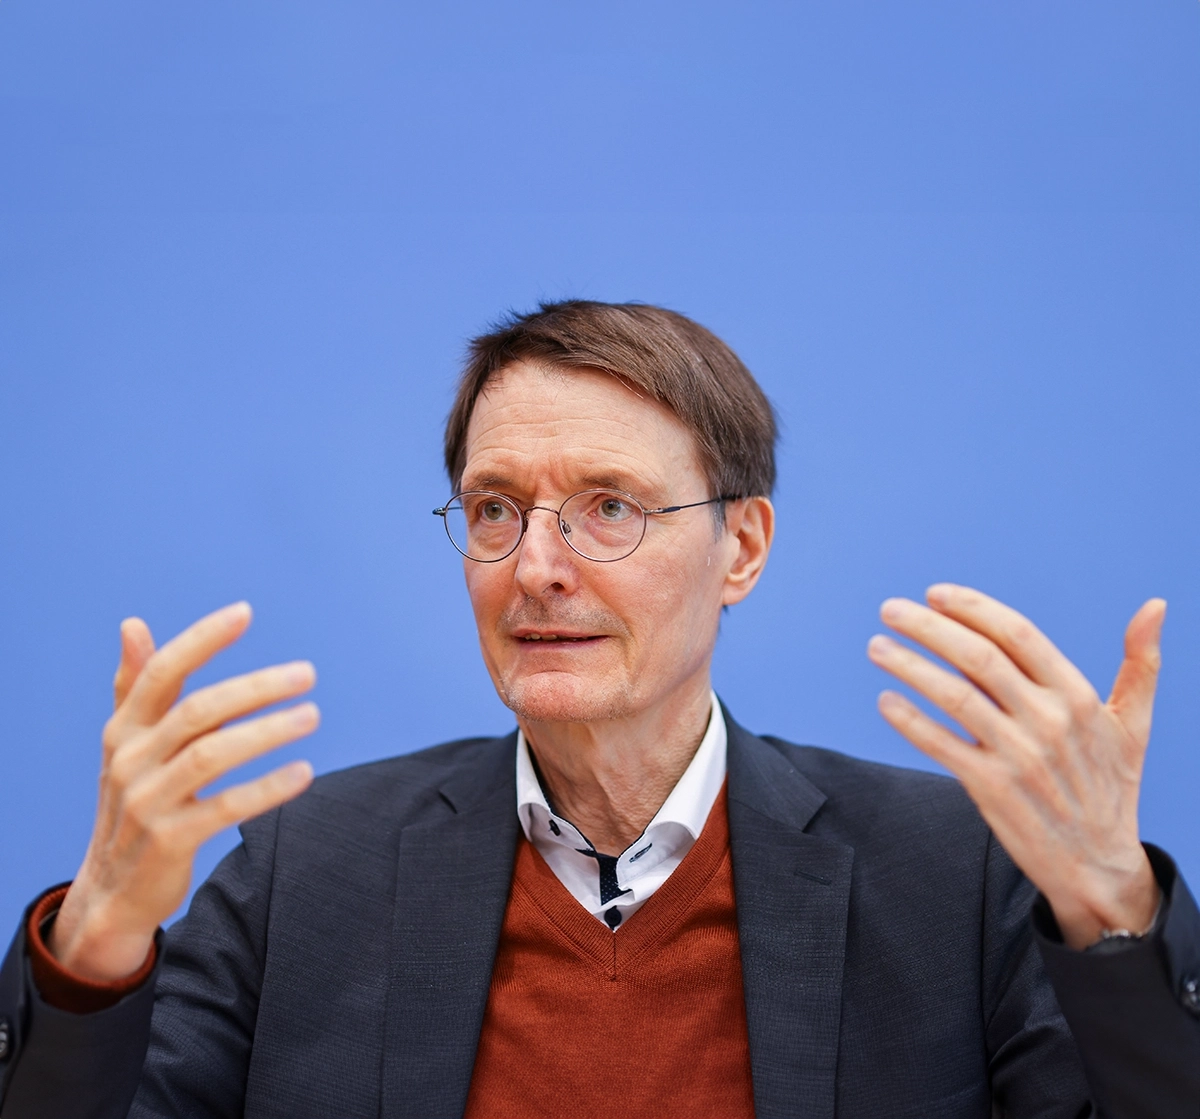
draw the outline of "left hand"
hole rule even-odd
[[[920,749],[956,775],[1007,852],[1050,902],[1067,945],[1079,949],[1097,941],[1105,928],[1144,932],[1153,921],[1161,893],[1138,835],[1137,805],[1160,660],[1159,641],[1167,604],[1159,598],[1145,602],[1130,622],[1125,635],[1125,658],[1106,704],[1081,673],[1026,617],[975,589],[940,583],[927,591],[928,608],[908,599],[888,599],[880,609],[883,622],[963,672],[959,676],[887,636],[872,637],[868,656],[955,719],[975,739],[971,742],[950,731],[896,692],[882,692],[878,706],[886,720]]]

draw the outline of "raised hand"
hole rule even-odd
[[[1125,657],[1108,702],[1103,702],[1081,672],[1027,619],[1003,604],[971,588],[942,583],[927,591],[928,607],[906,599],[889,599],[880,610],[883,622],[960,670],[961,677],[885,635],[871,638],[869,657],[939,707],[974,737],[972,742],[954,733],[895,692],[882,692],[878,707],[888,722],[920,749],[955,774],[1011,857],[1049,900],[1067,944],[1079,948],[1098,940],[1103,929],[1145,930],[1152,923],[1160,892],[1138,835],[1137,806],[1160,660],[1159,643],[1166,605],[1162,599],[1151,599],[1136,612],[1125,635]]]
[[[314,731],[320,716],[311,701],[229,726],[229,722],[308,691],[316,681],[312,664],[299,662],[259,670],[197,690],[178,702],[187,677],[244,634],[251,621],[250,606],[241,602],[210,614],[156,651],[148,627],[139,619],[128,619],[121,628],[122,657],[114,682],[115,711],[103,731],[103,757],[97,818],[87,853],[51,930],[48,948],[66,969],[89,980],[112,981],[134,973],[144,962],[158,926],[181,904],[189,888],[196,851],[203,842],[225,828],[277,806],[307,789],[313,774],[308,762],[293,762],[259,778],[201,799],[200,790],[238,765]]]

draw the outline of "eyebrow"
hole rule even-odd
[[[660,495],[651,495],[651,488],[643,481],[622,471],[595,471],[581,474],[574,484],[579,487],[574,492],[590,489],[612,489],[628,493],[643,499],[653,496],[656,501]],[[507,494],[515,487],[511,476],[492,472],[464,477],[462,484],[464,490],[491,490]]]
[[[460,485],[463,490],[493,490],[502,491],[507,487],[511,487],[511,479],[501,474],[486,473],[476,476],[472,476],[468,483],[468,477],[465,473]]]

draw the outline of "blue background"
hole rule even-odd
[[[874,711],[883,676],[864,657],[880,600],[946,579],[976,584],[1030,614],[1107,694],[1128,616],[1152,593],[1170,600],[1163,681],[1141,808],[1145,836],[1167,846],[1199,885],[1200,534],[1194,501],[1200,474],[1200,4],[1179,2],[562,3],[66,2],[0,5],[0,925],[11,925],[33,893],[72,874],[88,840],[120,618],[140,612],[161,640],[211,608],[245,596],[258,611],[253,631],[203,679],[294,656],[316,661],[324,727],[284,757],[309,756],[319,772],[510,724],[482,669],[458,563],[429,510],[448,494],[439,464],[440,428],[465,340],[504,310],[566,295],[654,301],[688,312],[726,337],[758,375],[783,416],[778,544],[760,589],[727,618],[717,657],[717,688],[750,728],[903,764],[924,764]],[[229,833],[203,850],[201,875],[235,839]]]

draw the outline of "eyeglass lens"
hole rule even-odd
[[[593,490],[577,494],[568,499],[559,512],[560,531],[569,545],[584,558],[602,561],[624,558],[639,545],[645,530],[644,510],[627,495],[608,490]],[[452,542],[459,551],[470,559],[487,562],[503,559],[515,549],[521,538],[523,518],[520,508],[510,499],[494,493],[468,492],[460,495],[446,508],[445,523]]]

